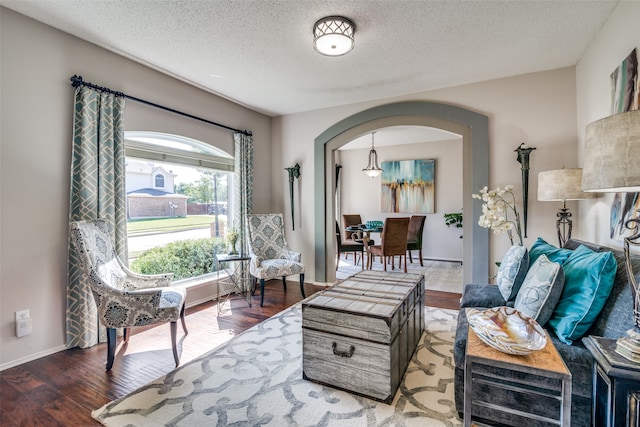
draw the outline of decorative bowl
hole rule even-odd
[[[484,310],[471,309],[467,310],[467,318],[470,326],[479,338],[488,345],[502,352],[515,355],[526,355],[545,347],[547,340],[545,332],[535,320],[511,307],[497,307]]]

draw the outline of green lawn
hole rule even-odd
[[[148,233],[158,233],[180,231],[210,227],[208,226],[215,221],[215,215],[190,215],[183,218],[173,218],[151,219],[129,221],[127,225],[128,235],[132,235]],[[226,223],[227,219],[226,215],[219,215],[218,219],[220,223]]]

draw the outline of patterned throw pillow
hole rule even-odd
[[[529,264],[529,260],[528,251],[526,247],[518,245],[513,245],[507,252],[503,258],[497,273],[496,282],[505,301],[511,301],[515,298],[527,272]]]
[[[514,308],[523,313],[536,320],[541,326],[545,325],[551,316],[561,296],[564,285],[564,273],[560,264],[549,260],[544,254],[541,254],[530,268],[525,278],[516,298]]]

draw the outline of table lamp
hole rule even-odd
[[[566,200],[578,200],[587,199],[595,197],[594,193],[583,192],[581,188],[582,184],[582,176],[583,170],[580,168],[561,169],[539,172],[538,177],[538,201],[562,201],[562,207],[557,214],[556,227],[560,247],[564,246],[567,240],[571,238],[572,230],[572,214],[566,206]]]
[[[583,191],[598,192],[640,192],[640,109],[610,116],[587,125],[586,129],[582,187]],[[634,328],[627,331],[627,336],[617,339],[616,352],[630,360],[640,363],[640,290],[634,274],[630,258],[630,246],[640,246],[640,219],[633,219],[626,222],[625,226],[633,231],[632,235],[624,238],[624,248],[626,269],[633,295],[633,304]]]

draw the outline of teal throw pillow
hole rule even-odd
[[[529,251],[529,264],[532,265],[541,254],[545,254],[550,261],[562,264],[569,258],[573,251],[565,248],[560,248],[548,243],[542,238],[538,237]]]
[[[529,269],[515,300],[514,308],[523,313],[536,320],[541,326],[545,325],[551,316],[561,296],[564,284],[564,274],[563,269],[559,263],[549,261],[545,254],[541,254]]]
[[[583,336],[589,329],[599,314],[606,302],[612,289],[617,267],[617,262],[611,252],[595,252],[581,244],[563,264],[565,276],[565,285],[560,299],[549,321],[551,327],[562,342],[569,344]]]
[[[529,260],[528,251],[526,247],[519,245],[513,245],[506,253],[502,260],[496,276],[496,283],[505,301],[511,301],[515,298],[526,275],[529,264]]]

